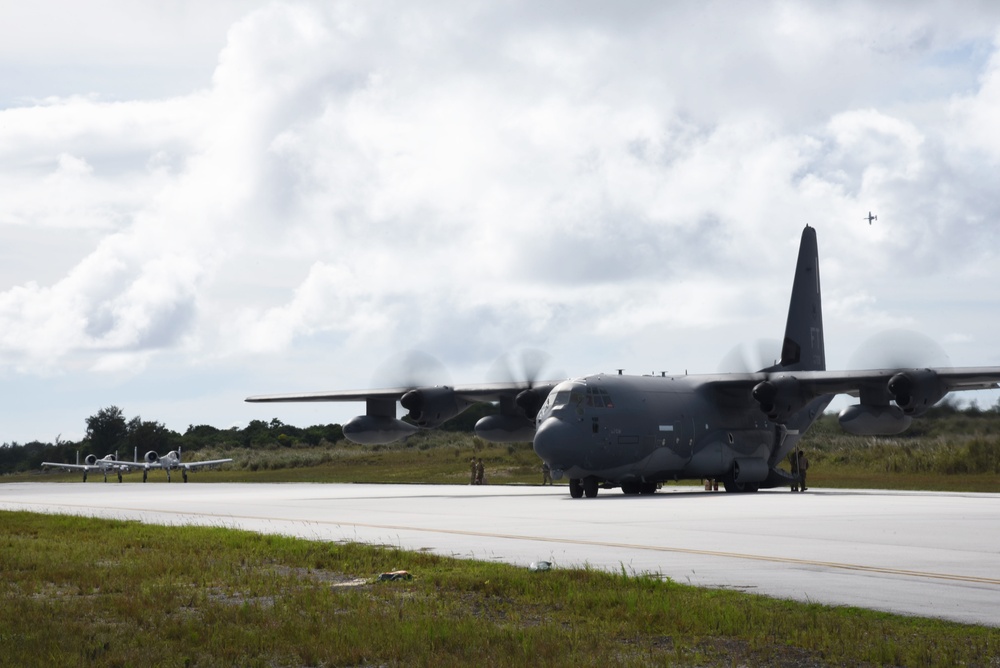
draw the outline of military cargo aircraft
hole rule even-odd
[[[900,433],[950,391],[998,388],[1000,367],[956,368],[890,368],[848,371],[826,371],[817,239],[815,229],[808,226],[802,232],[780,360],[756,372],[707,375],[641,376],[600,374],[560,381],[398,388],[252,396],[248,402],[292,402],[365,401],[366,412],[342,426],[346,438],[362,444],[386,443],[404,438],[421,428],[435,428],[476,402],[497,402],[499,413],[482,418],[475,426],[477,436],[495,442],[531,441],[535,451],[550,468],[554,480],[568,477],[571,497],[596,497],[599,488],[620,487],[625,494],[651,494],[666,480],[714,478],[723,482],[726,492],[755,492],[760,489],[795,485],[799,479],[778,466],[838,393],[859,398],[859,402],[841,411],[839,421],[844,430],[858,435],[890,435]],[[408,411],[408,422],[396,418],[396,402]]]
[[[47,462],[40,464],[44,468],[59,468],[68,471],[83,471],[83,482],[87,481],[88,473],[92,471],[99,471],[103,473],[105,483],[109,471],[116,471],[119,482],[122,482],[122,474],[140,468],[140,464],[119,461],[113,453],[99,459],[95,455],[91,454],[84,459],[85,464],[70,464]]]

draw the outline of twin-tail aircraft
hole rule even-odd
[[[212,467],[231,462],[232,458],[191,462],[181,462],[181,451],[169,451],[166,455],[160,456],[154,451],[147,452],[142,463],[136,465],[143,470],[143,483],[147,481],[149,470],[154,469],[161,469],[166,471],[167,481],[171,482],[171,470],[181,470],[184,483],[188,482],[188,472],[201,468]]]
[[[83,471],[83,482],[87,482],[88,474],[92,471],[102,472],[106,483],[109,470],[117,473],[118,481],[122,483],[122,474],[141,468],[142,464],[119,461],[113,453],[99,459],[95,455],[91,454],[84,459],[85,464],[72,464],[44,462],[40,465],[44,468],[58,468],[68,471]]]
[[[44,468],[58,468],[69,471],[83,471],[83,482],[87,481],[88,474],[92,471],[99,471],[103,473],[105,483],[109,471],[117,472],[118,481],[122,483],[122,474],[142,470],[143,474],[143,483],[147,481],[149,470],[161,469],[166,471],[168,483],[170,482],[172,470],[181,470],[184,482],[188,481],[188,471],[206,467],[211,467],[234,461],[230,458],[186,463],[181,461],[181,455],[179,451],[171,451],[161,457],[154,450],[146,453],[143,460],[131,462],[118,460],[115,455],[110,454],[98,460],[95,455],[88,455],[85,459],[85,464],[70,464],[47,462],[40,464]]]
[[[620,487],[625,494],[651,494],[666,480],[714,478],[723,482],[726,491],[736,493],[796,485],[798,478],[778,467],[837,394],[847,394],[860,400],[839,413],[839,423],[845,431],[860,435],[898,435],[949,392],[1000,387],[1000,367],[956,368],[891,368],[827,372],[816,230],[808,226],[802,232],[780,360],[754,373],[732,373],[708,375],[640,376],[599,374],[560,381],[421,387],[252,396],[246,402],[366,402],[366,412],[342,426],[346,438],[362,444],[382,444],[402,439],[422,428],[435,428],[477,402],[496,402],[500,412],[483,418],[474,426],[477,436],[493,442],[532,441],[535,452],[550,468],[554,479],[568,478],[571,497],[596,497],[599,488]],[[396,418],[397,401],[407,412],[408,422]]]

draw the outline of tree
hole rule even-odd
[[[112,406],[99,410],[97,414],[91,416],[86,419],[87,428],[86,439],[91,443],[93,450],[101,456],[115,452],[118,448],[124,444],[128,436],[128,426],[121,409],[116,406]]]
[[[166,426],[161,423],[153,421],[143,421],[137,416],[130,421],[128,427],[128,440],[130,445],[142,456],[145,452],[152,451],[162,454],[169,449],[170,444],[171,432]]]

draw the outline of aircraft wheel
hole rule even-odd
[[[121,472],[118,472],[118,479],[119,483],[123,482],[123,478]]]
[[[598,493],[598,479],[594,476],[588,476],[583,479],[583,489],[584,493],[587,498],[595,498]]]
[[[143,472],[143,483],[147,482],[147,479],[148,473],[145,469]]]
[[[584,490],[582,485],[580,479],[576,478],[571,478],[569,481],[569,487],[570,493],[572,498],[580,498],[583,496]]]
[[[641,484],[640,491],[641,495],[649,495],[654,494],[657,490],[657,484],[654,482],[646,482]]]
[[[83,476],[83,482],[86,483],[87,481],[87,473],[85,472]]]
[[[642,483],[634,482],[623,482],[621,485],[622,492],[627,495],[636,495],[642,493]]]
[[[188,482],[188,477],[187,472],[185,469],[182,474],[184,484]]]
[[[724,481],[724,488],[727,493],[750,493],[757,492],[759,488],[759,483],[741,483],[728,479]]]

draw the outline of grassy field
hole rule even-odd
[[[537,484],[541,482],[541,463],[529,444],[490,444],[463,433],[430,433],[418,435],[399,445],[367,447],[343,442],[312,447],[221,447],[205,449],[195,455],[198,459],[233,458],[234,462],[215,471],[201,471],[190,475],[191,482],[358,482],[468,484],[470,457],[483,458],[489,484]],[[803,446],[810,458],[809,485],[817,487],[1000,492],[1000,435],[965,433],[948,437],[932,435],[906,440],[861,438],[827,430],[822,425],[804,439]],[[55,472],[34,471],[0,478],[5,481],[49,480],[79,482],[81,475]],[[152,472],[150,482],[166,482],[165,473]],[[141,474],[127,474],[125,482],[141,482]],[[90,482],[101,482],[101,475],[90,475]],[[682,481],[678,484],[699,484],[695,481]]]
[[[206,527],[164,527],[131,522],[4,512],[0,543],[3,604],[0,608],[0,664],[23,666],[82,665],[398,666],[505,665],[594,666],[623,665],[857,665],[1000,666],[1000,630],[777,600],[730,591],[696,589],[649,575],[559,569],[541,573],[502,564],[467,561],[364,545],[316,542]],[[413,574],[412,581],[376,582],[376,575],[401,568]]]
[[[5,589],[0,615],[0,665],[418,665],[941,665],[1000,666],[1000,630],[781,601],[734,592],[693,589],[649,575],[560,570],[540,574],[501,564],[460,561],[372,546],[321,543],[209,528],[148,526],[134,523],[4,512],[0,529],[0,564]],[[199,450],[191,459],[233,457],[234,463],[219,470],[194,473],[191,482],[374,482],[468,484],[470,457],[483,457],[490,484],[539,484],[541,463],[528,444],[492,445],[461,433],[426,433],[394,446],[361,447],[342,442],[311,447],[276,443],[252,448],[221,446]],[[971,420],[963,416],[904,439],[865,439],[842,434],[825,418],[802,443],[811,460],[810,486],[1000,492],[1000,420]],[[80,475],[33,471],[2,480],[80,481]],[[376,583],[377,573],[403,568],[415,575],[409,582]],[[166,475],[155,471],[149,482],[164,483]],[[141,475],[129,474],[126,482],[141,483]]]

